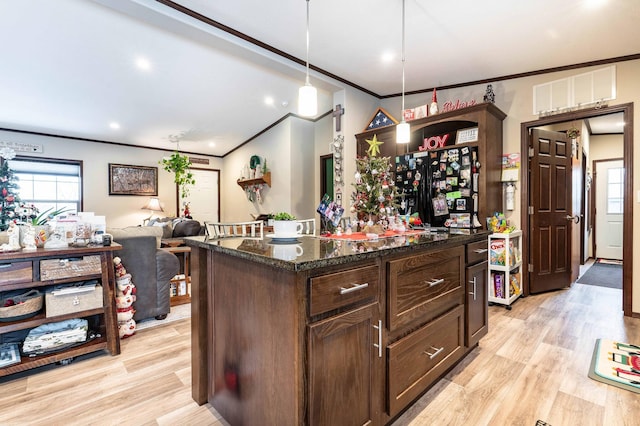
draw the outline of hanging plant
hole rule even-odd
[[[189,186],[196,183],[190,168],[192,164],[187,155],[182,155],[177,150],[169,157],[165,157],[159,162],[167,172],[174,173],[174,181],[179,187],[181,198],[186,198],[189,194]]]
[[[571,139],[575,139],[580,136],[580,131],[574,126],[572,126],[567,132],[567,136]]]

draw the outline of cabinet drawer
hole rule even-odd
[[[389,310],[389,330],[394,331],[406,325],[424,323],[458,305],[464,303],[463,275],[464,271],[463,259],[464,255],[464,247],[460,246],[451,249],[432,252],[388,262]]]
[[[0,286],[5,285],[28,282],[32,282],[32,262],[28,261],[23,262],[16,262],[0,264]]]
[[[467,265],[471,265],[480,262],[488,260],[488,242],[486,239],[484,240],[468,244],[466,247],[466,261]]]
[[[379,292],[379,268],[376,266],[371,266],[315,277],[310,279],[310,315],[313,316],[349,305],[360,301],[369,300],[377,300]]]
[[[41,281],[61,279],[78,277],[98,274],[102,274],[101,259],[99,255],[92,256],[86,256],[78,258],[58,259],[49,259],[40,261],[40,269]]]
[[[423,327],[392,344],[388,346],[388,381],[389,385],[388,404],[389,415],[393,416],[406,406],[438,379],[445,371],[459,360],[464,355],[463,342],[464,327],[463,320],[463,307],[459,306]]]

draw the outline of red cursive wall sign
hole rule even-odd
[[[475,100],[471,100],[467,102],[461,102],[459,99],[454,102],[452,101],[448,101],[443,104],[442,112],[452,111],[455,110],[475,105],[476,101]]]

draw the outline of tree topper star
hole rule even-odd
[[[374,157],[381,152],[379,146],[385,142],[377,140],[377,136],[375,133],[373,139],[366,139],[366,141],[369,145],[369,147],[367,151],[371,157]]]

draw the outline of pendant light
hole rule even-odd
[[[306,20],[306,76],[305,85],[299,88],[298,108],[299,115],[308,117],[317,115],[317,89],[310,84],[309,75],[309,0],[306,0],[307,7],[306,12],[307,17]]]
[[[404,114],[405,106],[405,0],[402,0],[402,107],[401,112],[402,120],[396,127],[396,143],[401,144],[408,144],[410,141],[410,125],[405,120]]]

